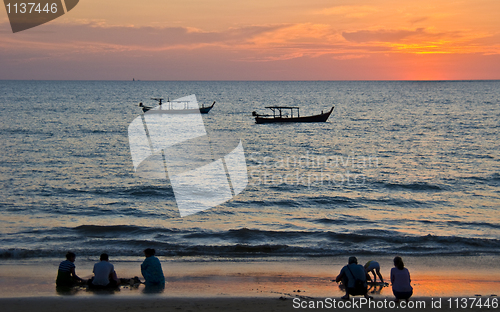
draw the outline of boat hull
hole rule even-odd
[[[142,109],[144,113],[148,112],[152,113],[167,114],[191,114],[195,113],[208,114],[209,112],[213,107],[215,103],[210,106],[191,109],[156,109],[152,110],[152,108],[143,106]]]
[[[201,107],[199,110],[201,114],[205,114],[209,113],[209,111],[213,108],[214,104],[210,105],[212,106],[206,107]]]
[[[307,123],[314,122],[326,122],[328,119],[334,108],[333,106],[332,108],[329,112],[317,115],[308,116],[302,117],[276,117],[268,116],[270,117],[257,116],[256,115],[255,120],[257,124],[276,123],[286,123],[307,122]]]

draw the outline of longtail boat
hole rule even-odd
[[[159,109],[167,111],[169,113],[176,114],[174,113],[183,114],[196,113],[207,114],[214,106],[216,102],[214,101],[210,106],[206,106],[202,105],[202,107],[197,108],[193,108],[189,106],[190,102],[188,101],[170,101],[168,98],[165,103],[163,98],[150,98],[153,100],[157,101],[159,105]],[[142,109],[144,113],[148,112],[150,110],[154,108],[151,106],[145,106],[142,102],[138,104]]]
[[[321,114],[309,116],[300,116],[300,107],[278,106],[270,106],[265,108],[269,109],[274,113],[267,115],[261,115],[256,112],[252,112],[252,116],[254,116],[257,124],[272,123],[297,122],[326,122],[330,115],[334,109],[334,105],[329,111],[325,113],[322,110]],[[290,114],[288,116],[287,111],[290,110]],[[294,117],[294,112],[296,113]]]

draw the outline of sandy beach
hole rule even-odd
[[[146,293],[143,284],[136,288],[125,286],[113,293],[90,292],[83,288],[68,292],[56,292],[54,277],[58,262],[47,263],[25,261],[20,263],[5,261],[0,265],[2,276],[0,280],[1,304],[9,311],[141,311],[276,311],[299,310],[321,307],[328,309],[347,309],[346,303],[338,303],[343,293],[337,284],[332,281],[347,259],[340,258],[254,260],[184,261],[162,260],[167,282],[165,291],[154,294]],[[499,258],[494,256],[451,257],[414,257],[405,259],[411,273],[414,296],[410,303],[414,305],[412,309],[433,311],[432,304],[441,300],[442,310],[446,310],[467,298],[467,311],[485,311],[486,307],[471,306],[473,300],[491,303],[497,300],[500,289]],[[373,300],[371,307],[366,301],[363,305],[360,297],[355,297],[351,308],[361,311],[390,309],[393,299],[391,287],[377,287],[369,290]],[[121,260],[113,262],[120,277],[140,276],[139,262]],[[81,277],[89,278],[93,261],[80,259],[76,262],[77,272]],[[390,257],[376,257],[381,264],[383,277],[388,280],[391,261]],[[359,257],[362,262],[368,257]]]
[[[407,308],[396,306],[391,308],[389,299],[377,299],[372,302],[372,306],[365,305],[358,308],[355,302],[360,306],[360,300],[348,301],[353,305],[348,307],[346,302],[339,303],[332,300],[332,307],[325,305],[324,308],[302,308],[295,306],[298,301],[256,297],[252,298],[168,298],[106,298],[40,298],[18,299],[0,299],[0,302],[6,311],[37,311],[41,312],[62,311],[88,312],[111,311],[149,311],[153,312],[174,311],[240,311],[244,312],[263,311],[272,311],[325,310],[330,310],[383,311],[387,311],[391,309],[407,309],[419,311],[494,311],[499,308],[473,307],[459,309],[447,306],[446,301],[442,301],[441,307],[433,307],[436,301],[431,298],[415,298],[410,301]],[[307,299],[308,304],[312,302],[317,303],[321,299]]]

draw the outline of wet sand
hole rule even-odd
[[[359,298],[354,300],[340,303],[336,300],[326,301],[331,305],[326,304],[321,308],[316,308],[323,299],[282,300],[273,298],[234,298],[165,298],[161,297],[141,298],[112,298],[106,297],[52,298],[42,297],[44,298],[20,298],[0,299],[3,311],[26,311],[49,312],[59,311],[90,312],[133,311],[147,311],[154,312],[177,311],[229,311],[254,312],[275,311],[336,310],[375,311],[388,311],[392,309],[403,309],[395,304],[391,307],[391,301],[381,298],[373,300],[370,307],[368,303],[362,304]],[[495,311],[499,308],[489,308],[475,306],[463,309],[448,306],[448,301],[443,299],[440,306],[435,306],[438,299],[426,298],[414,298],[404,305],[406,310],[423,311]],[[299,302],[307,303],[301,308]],[[453,305],[454,299],[451,299]]]
[[[8,311],[141,311],[277,311],[304,310],[296,307],[310,306],[311,302],[323,301],[327,298],[338,301],[344,292],[332,281],[347,261],[344,256],[340,258],[235,260],[223,259],[207,261],[181,261],[173,259],[161,259],[167,282],[164,292],[153,294],[145,292],[144,284],[137,287],[121,287],[119,291],[109,293],[91,292],[83,288],[68,292],[57,292],[54,281],[59,260],[47,261],[2,261],[0,267],[0,303]],[[414,291],[413,301],[422,300],[426,301],[426,309],[431,309],[431,303],[441,299],[444,311],[448,298],[480,298],[483,302],[488,298],[493,301],[500,292],[500,258],[494,256],[477,257],[405,257],[405,264],[411,272]],[[120,278],[140,276],[139,261],[112,260]],[[393,300],[391,287],[376,287],[369,291],[379,305]],[[374,258],[381,264],[383,277],[388,281],[393,257],[358,257],[361,264]],[[82,278],[90,277],[94,260],[76,258],[77,272]],[[468,306],[464,311],[476,311]],[[477,311],[485,311],[484,306]]]

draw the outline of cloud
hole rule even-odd
[[[335,34],[329,25],[306,23],[300,23],[298,24],[291,24],[283,25],[255,35],[252,39],[252,41],[259,45],[269,44],[275,46],[281,44],[308,43],[323,42]]]
[[[342,32],[342,37],[349,42],[360,47],[372,48],[379,47],[384,47],[395,53],[432,54],[469,54],[473,53],[492,54],[499,54],[498,45],[494,45],[497,41],[487,38],[491,37],[486,33],[481,33],[465,30],[459,30],[443,32],[435,32],[431,29],[419,28],[413,30],[409,29],[390,29],[368,30],[361,30],[350,32]]]
[[[70,58],[74,55],[91,54],[106,54],[129,51],[139,55],[145,53],[163,51],[184,51],[209,48],[216,48],[234,53],[236,60],[249,61],[264,61],[285,60],[307,56],[314,57],[326,54],[349,53],[355,53],[359,48],[351,49],[338,31],[332,29],[329,25],[308,23],[261,25],[252,25],[236,28],[230,28],[220,31],[205,31],[201,29],[184,27],[140,27],[108,26],[94,22],[85,24],[63,25],[59,24],[47,25],[43,31],[28,31],[14,35],[10,34],[0,35],[0,47],[12,52],[14,56],[19,51],[37,54],[36,58],[53,56]],[[250,57],[246,56],[241,58],[237,57],[244,51],[251,51],[254,55]],[[21,62],[34,59],[25,57],[19,58],[13,57]]]
[[[114,79],[118,77],[138,77],[139,73],[152,79],[165,79],[164,72],[176,74],[167,76],[177,79],[210,79],[228,77],[237,77],[243,79],[259,78],[262,73],[301,72],[293,69],[290,64],[309,72],[309,64],[317,64],[317,72],[324,69],[323,63],[343,64],[348,72],[351,65],[373,62],[405,54],[441,53],[460,54],[468,53],[499,54],[498,37],[464,30],[448,32],[439,32],[431,28],[397,29],[360,29],[356,31],[340,31],[331,25],[315,23],[288,23],[235,27],[214,31],[188,27],[145,27],[109,26],[104,23],[92,21],[78,24],[47,24],[41,29],[35,29],[15,34],[1,31],[11,27],[0,23],[0,60],[6,60],[0,63],[0,78],[16,79],[30,77],[36,72],[35,79],[67,79],[73,77],[80,79]]]
[[[449,42],[465,42],[476,36],[484,36],[479,34],[458,30],[454,31],[438,32],[432,31],[432,29],[420,28],[414,29],[389,29],[367,30],[361,30],[349,32],[349,31],[342,32],[342,37],[349,41],[358,43],[363,42],[387,42],[391,43],[406,42],[411,42],[415,43],[428,42],[438,43]]]
[[[351,32],[343,32],[342,35],[346,40],[353,42],[397,42],[410,37],[421,36],[426,34],[425,29],[423,28],[418,28],[415,30],[384,30],[386,29],[378,30],[363,30]]]
[[[249,26],[238,28],[230,28],[221,32],[205,31],[196,28],[180,27],[169,27],[165,28],[155,27],[142,27],[106,26],[100,24],[91,23],[87,24],[54,24],[45,26],[44,31],[28,31],[14,35],[4,35],[1,41],[21,44],[25,42],[33,45],[44,46],[57,45],[77,47],[83,51],[96,47],[112,47],[117,49],[150,50],[160,50],[176,48],[194,48],[202,46],[223,44],[228,45],[248,40],[258,35],[284,27],[283,25]]]
[[[411,19],[410,22],[411,25],[425,21],[426,21],[430,18],[426,17],[418,17]]]
[[[339,60],[352,60],[354,59],[367,58],[371,56],[364,54],[346,54],[342,55],[335,56],[332,58]]]
[[[323,9],[317,12],[317,14],[328,15],[333,15],[344,16],[350,18],[361,18],[379,11],[376,7],[370,6],[337,6]]]

